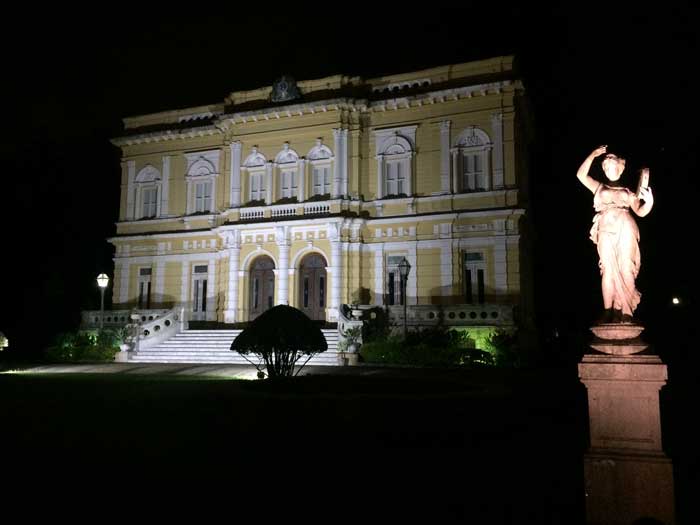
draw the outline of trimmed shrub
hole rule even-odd
[[[113,361],[116,354],[119,350],[119,336],[112,330],[103,330],[79,331],[75,333],[63,333],[59,335],[45,353],[47,360],[54,362],[106,362]]]

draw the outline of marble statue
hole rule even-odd
[[[604,308],[599,324],[614,323],[634,323],[633,314],[640,301],[641,295],[634,284],[640,268],[639,231],[631,212],[641,217],[646,216],[652,209],[654,202],[652,190],[648,185],[649,169],[642,170],[640,186],[637,193],[633,192],[620,184],[619,180],[625,168],[626,160],[606,151],[608,146],[600,146],[590,153],[578,169],[577,179],[594,194],[593,205],[596,212],[590,232],[590,238],[597,246],[602,283],[601,285]],[[600,182],[589,176],[591,166],[595,159],[605,154],[601,167],[608,181]]]

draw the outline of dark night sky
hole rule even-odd
[[[626,182],[633,187],[636,167],[650,165],[656,202],[652,215],[638,221],[642,237],[642,270],[637,283],[644,295],[638,316],[647,321],[665,312],[672,292],[692,300],[695,293],[691,247],[697,221],[694,208],[698,188],[697,99],[693,77],[699,51],[696,7],[570,14],[560,9],[536,12],[523,8],[487,8],[393,13],[357,8],[353,13],[337,13],[329,31],[326,13],[293,11],[294,15],[215,11],[161,15],[136,11],[77,13],[41,11],[43,18],[16,16],[14,28],[0,35],[4,65],[5,125],[0,147],[4,168],[2,184],[2,312],[0,330],[29,353],[29,336],[38,336],[40,345],[57,331],[74,327],[81,308],[99,308],[99,293],[93,279],[102,271],[112,274],[111,247],[104,239],[115,232],[120,182],[119,152],[108,140],[120,133],[122,117],[221,101],[231,91],[267,85],[284,73],[300,80],[341,73],[368,77],[514,53],[535,111],[536,139],[532,152],[533,215],[536,227],[537,299],[541,326],[584,332],[600,304],[596,252],[587,235],[593,213],[591,196],[574,176],[583,158],[602,142],[629,159]]]

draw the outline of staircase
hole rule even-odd
[[[238,353],[229,350],[233,341],[243,330],[186,330],[152,347],[138,352],[129,358],[129,362],[142,363],[184,363],[207,364],[251,364]],[[307,364],[312,365],[321,365],[336,366],[338,362],[337,356],[338,332],[334,329],[322,329],[328,345],[327,351],[313,357]],[[247,355],[248,359],[254,363],[258,361],[256,355]],[[304,362],[305,358],[301,358],[300,363]]]

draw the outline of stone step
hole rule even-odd
[[[144,356],[139,355],[131,357],[130,362],[157,363],[170,363],[174,362],[187,363],[233,364],[250,364],[250,362],[257,363],[258,359],[252,358],[249,361],[239,356],[226,359],[220,357],[182,356],[177,355],[175,356],[170,355],[162,356]],[[322,358],[317,357],[310,360],[307,364],[314,365],[337,365],[337,357],[335,354],[333,357],[329,356]],[[299,363],[302,363],[306,360],[300,360]]]
[[[249,364],[248,360],[237,353],[229,350],[234,339],[240,334],[243,330],[189,330],[178,334],[151,348],[143,350],[130,358],[130,362],[151,363],[196,363]],[[323,329],[322,331],[326,339],[328,347],[327,351],[313,357],[308,364],[337,366],[337,350],[339,339],[337,330],[331,329]],[[250,361],[257,362],[255,356],[249,356]]]

